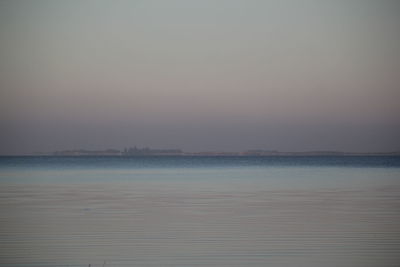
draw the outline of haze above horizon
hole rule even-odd
[[[365,152],[383,152],[400,151],[400,74],[400,15],[400,4],[393,0],[373,1],[354,0],[350,1],[287,0],[283,1],[189,0],[155,1],[52,1],[48,0],[28,1],[0,1],[0,120],[2,127],[0,134],[0,154],[21,154],[36,151],[52,151],[83,147],[89,149],[123,147],[127,144],[163,148],[178,147],[185,151],[243,151],[249,149],[260,149],[286,151],[308,151],[323,150]]]

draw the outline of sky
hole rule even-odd
[[[400,151],[400,3],[394,0],[371,1],[367,0],[291,0],[270,1],[246,0],[190,0],[84,1],[38,0],[34,1],[2,0],[0,6],[0,154],[19,154],[81,148],[86,149],[123,148],[129,146],[148,146],[154,148],[178,148],[188,151],[241,151],[249,149],[261,149],[287,151],[330,150],[364,152]]]

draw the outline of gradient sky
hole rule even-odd
[[[8,0],[0,3],[0,154],[10,154],[82,148],[90,149],[121,148],[125,146],[148,146],[156,148],[180,148],[187,151],[221,150],[234,151],[259,148],[286,151],[325,150],[360,151],[400,151],[400,4],[396,1],[341,0],[335,1],[311,0],[297,1],[216,0],[70,1],[30,1]]]

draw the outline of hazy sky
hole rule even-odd
[[[119,148],[136,145],[158,148],[179,148],[189,151],[220,150],[232,151],[258,148],[288,151],[316,150],[375,151],[400,151],[400,5],[398,1],[339,0],[333,1],[316,0],[292,1],[213,0],[71,1],[26,1],[10,0],[0,2],[0,154],[82,148],[90,149]]]

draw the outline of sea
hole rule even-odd
[[[67,266],[116,267],[120,266],[169,267],[293,267],[400,267],[400,156],[266,156],[262,157],[210,156],[84,157],[20,156],[15,157],[0,157],[0,267],[34,267]]]

